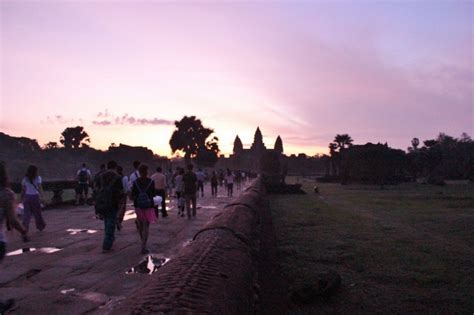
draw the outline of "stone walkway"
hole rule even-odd
[[[49,210],[44,212],[47,228],[42,232],[35,231],[34,222],[30,226],[31,242],[22,244],[17,233],[8,232],[7,253],[12,253],[0,264],[0,299],[14,298],[16,302],[12,312],[16,314],[46,313],[51,314],[74,314],[93,313],[100,314],[107,313],[115,303],[123,299],[136,289],[146,285],[151,276],[143,273],[129,273],[130,269],[148,257],[140,254],[140,241],[135,226],[133,209],[129,203],[123,229],[117,233],[112,253],[103,254],[101,247],[103,236],[103,222],[95,219],[93,207],[72,207],[65,209]],[[172,259],[213,216],[222,211],[223,207],[233,199],[224,196],[224,188],[220,186],[218,198],[210,197],[210,186],[206,185],[205,198],[198,198],[197,217],[190,220],[185,217],[178,217],[174,199],[169,205],[169,216],[158,220],[150,229],[149,248],[154,258]],[[20,253],[24,247],[35,248],[34,251]],[[235,190],[235,197],[239,194],[240,190]]]

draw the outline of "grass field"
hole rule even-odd
[[[474,308],[474,185],[457,185],[440,187],[412,184],[387,187],[383,190],[372,186],[342,186],[338,184],[318,184],[320,195],[312,193],[314,182],[304,181],[303,186],[308,195],[293,195],[269,196],[277,242],[279,264],[291,291],[318,280],[319,274],[333,270],[342,276],[342,288],[328,300],[320,299],[309,305],[293,305],[292,311],[299,313],[363,313],[367,312],[390,313],[428,312],[433,313],[460,313],[473,314]]]

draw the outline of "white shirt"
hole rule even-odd
[[[82,171],[84,171],[84,169],[87,173],[89,177],[91,177],[91,173],[89,169],[85,168],[82,168],[78,170],[76,174],[77,177],[81,172]]]
[[[42,178],[39,176],[37,176],[33,181],[33,185],[27,177],[24,177],[22,181],[22,186],[25,187],[25,194],[28,195],[39,195],[39,186],[40,186],[42,182]]]
[[[129,177],[128,188],[129,186],[129,191],[131,191],[134,183],[137,179],[139,177],[139,173],[138,170],[134,171]]]
[[[122,184],[124,193],[128,193],[129,191],[129,181],[127,176],[123,176],[122,179]]]
[[[182,192],[184,190],[183,183],[183,176],[181,175],[177,175],[175,178],[176,192]]]

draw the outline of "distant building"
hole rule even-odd
[[[234,169],[238,169],[249,172],[260,173],[263,167],[264,159],[267,155],[273,155],[281,157],[283,153],[283,143],[280,135],[276,140],[274,149],[267,149],[263,141],[263,136],[258,126],[254,135],[254,140],[250,148],[244,148],[240,137],[237,135],[234,142],[233,154],[229,157],[229,166]]]

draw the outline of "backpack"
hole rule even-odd
[[[135,200],[136,207],[139,209],[148,209],[153,207],[153,202],[152,200],[147,193],[148,188],[150,187],[153,182],[151,179],[145,190],[141,190],[136,180],[134,183],[138,191],[138,194]]]
[[[80,171],[78,175],[78,182],[82,184],[87,183],[88,181],[88,175],[87,170],[84,170],[84,169]]]
[[[101,185],[101,189],[97,192],[95,200],[95,213],[101,218],[111,212],[114,206],[114,195],[113,186],[117,179],[114,179],[106,186]],[[99,180],[102,185],[103,180],[102,175]]]

